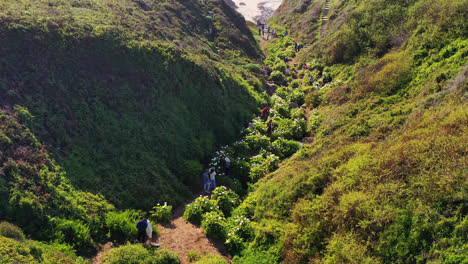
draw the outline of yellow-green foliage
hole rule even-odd
[[[30,240],[18,241],[10,238],[4,237],[0,235],[0,263],[45,263],[49,264],[56,263],[72,264],[77,263],[90,263],[80,258],[75,256],[73,252],[69,250],[64,252],[60,250],[59,251],[60,245],[49,245]]]
[[[150,245],[145,246],[140,244],[126,244],[126,245],[111,249],[103,255],[102,260],[102,264],[179,264],[180,262],[177,255],[164,248],[156,248]]]
[[[227,263],[225,259],[219,256],[215,256],[207,254],[207,255],[202,256],[200,259],[194,262],[190,262],[192,263],[197,264],[225,264]]]
[[[260,179],[248,203],[253,219],[256,223],[256,236],[235,259],[235,263],[256,259],[268,254],[259,252],[269,250],[270,255],[279,258],[271,262],[302,263],[424,263],[432,261],[447,263],[463,263],[468,261],[467,237],[459,232],[466,228],[467,178],[468,115],[467,98],[468,44],[466,38],[466,17],[460,13],[467,7],[466,1],[434,1],[430,0],[398,1],[371,0],[367,1],[332,1],[333,15],[328,26],[336,26],[339,19],[343,26],[337,28],[336,35],[327,34],[298,56],[309,68],[301,75],[303,84],[309,84],[310,77],[314,76],[313,85],[319,87],[304,97],[306,104],[315,110],[308,114],[308,130],[313,137],[311,143],[303,145],[293,157],[280,165],[279,169]],[[330,84],[318,79],[318,70],[334,78]],[[277,96],[284,100],[290,92],[286,89],[278,89]],[[245,203],[238,208],[247,207]]]

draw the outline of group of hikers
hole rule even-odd
[[[159,244],[153,243],[152,238],[153,230],[150,221],[142,216],[140,216],[140,220],[138,221],[136,225],[138,232],[137,238],[137,242],[141,243],[150,244],[154,246],[159,247]]]
[[[324,85],[328,83],[332,82],[332,78],[330,74],[323,74],[322,71],[319,71],[318,73],[317,80],[323,79],[322,80],[322,84]],[[309,80],[309,84],[312,86],[315,80],[313,75],[311,75]],[[305,65],[303,65],[302,69],[305,70],[311,70],[310,68]]]
[[[209,193],[216,188],[216,171],[214,167],[207,169],[206,168],[202,174],[203,180],[203,189],[205,193]],[[224,175],[228,175],[230,174],[231,162],[229,158],[223,155],[224,156],[221,156],[220,162],[222,173],[226,174]]]
[[[271,29],[271,27],[262,21],[258,19],[257,23],[259,35],[263,37],[261,38],[265,38],[265,32],[266,34],[266,40],[272,39],[276,37],[277,37],[277,33],[275,29]]]

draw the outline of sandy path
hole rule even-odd
[[[187,252],[194,250],[203,255],[206,254],[218,255],[223,257],[230,263],[231,258],[222,241],[217,241],[207,238],[200,228],[184,220],[182,216],[184,211],[185,207],[180,207],[174,211],[174,217],[170,224],[164,225],[157,224],[157,227],[160,232],[160,234],[156,240],[162,247],[166,248],[179,255],[179,258],[182,264],[189,264],[187,256]]]

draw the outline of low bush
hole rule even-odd
[[[211,199],[216,202],[216,204],[218,207],[223,213],[225,217],[229,217],[230,216],[233,209],[239,205],[239,197],[234,191],[230,190],[228,190],[225,186],[221,186],[219,187],[218,187],[214,190],[213,191]]]
[[[10,223],[6,222],[0,222],[0,236],[2,236],[14,239],[18,241],[23,241],[25,238],[25,236],[22,230],[18,227]]]
[[[55,232],[54,236],[57,241],[61,243],[67,243],[73,245],[77,249],[81,251],[90,250],[93,246],[94,242],[91,237],[90,233],[90,229],[88,225],[79,220],[72,220],[60,218],[52,218],[51,221],[55,228]]]
[[[297,142],[293,140],[287,140],[283,138],[279,138],[273,142],[272,145],[272,152],[276,155],[283,159],[288,157],[292,155],[299,150],[300,146],[301,145]]]
[[[129,240],[135,238],[137,234],[136,224],[141,214],[140,212],[133,210],[126,210],[122,211],[110,212],[106,214],[106,225],[109,230],[110,238],[111,240],[121,242]]]
[[[204,215],[201,223],[201,227],[202,227],[205,234],[209,237],[217,239],[224,239],[226,235],[225,233],[226,221],[226,220],[223,215],[219,212],[209,212]]]
[[[252,153],[258,153],[259,151],[269,149],[271,143],[269,138],[267,136],[255,133],[256,134],[251,134],[245,137],[245,141],[246,141]]]
[[[259,64],[249,63],[245,65],[244,64],[244,68],[251,72],[261,74],[263,73],[263,71],[260,65]]]
[[[306,130],[306,124],[305,120],[301,119],[296,119],[292,120],[283,118],[285,119],[275,119],[276,128],[274,131],[275,134],[282,137],[286,139],[293,139],[300,140],[304,137]]]
[[[261,154],[251,157],[251,168],[249,176],[253,182],[257,181],[261,178],[267,173],[272,171],[277,168],[277,167],[279,163],[279,157],[275,155],[270,152],[263,151]]]
[[[273,71],[275,72],[272,72],[269,78],[272,81],[277,84],[280,84],[284,82],[285,80],[285,76],[282,72],[278,71]]]
[[[172,219],[172,206],[169,206],[165,204],[162,206],[161,207],[158,203],[156,206],[154,206],[152,211],[150,211],[151,217],[153,220],[159,223],[169,223]]]
[[[227,263],[225,259],[219,256],[215,256],[209,254],[202,256],[199,260],[194,263],[195,264],[225,264]]]
[[[205,213],[218,210],[216,203],[208,198],[209,197],[200,197],[196,199],[195,200],[195,201],[188,205],[187,205],[183,216],[185,220],[195,224],[200,224]]]
[[[194,262],[199,261],[202,257],[200,253],[194,250],[192,250],[188,252],[187,255],[188,260],[190,263]]]
[[[160,248],[155,248],[151,246],[144,246],[140,244],[126,244],[126,245],[111,249],[103,255],[102,264],[179,264],[180,262],[176,254],[166,249]]]

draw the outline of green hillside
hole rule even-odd
[[[302,84],[321,88],[305,95],[305,102],[312,110],[308,117],[309,144],[305,144],[292,158],[280,164],[279,169],[259,181],[249,200],[241,206],[251,206],[252,217],[259,226],[255,237],[235,264],[267,258],[288,263],[466,263],[468,254],[467,221],[468,187],[467,182],[468,118],[467,101],[468,23],[466,12],[468,5],[466,1],[390,1],[380,0],[358,1],[332,1],[324,34],[318,39],[320,19],[311,24],[308,31],[301,30],[301,25],[309,23],[314,9],[318,19],[325,1],[285,1],[272,21],[278,27],[288,28],[292,36],[308,44],[295,58],[298,72],[305,63],[308,69],[299,74]],[[289,45],[282,49],[274,43],[270,50],[272,67],[283,62],[273,59],[277,54],[281,57],[291,51]],[[333,77],[331,84],[324,81],[327,76]]]
[[[224,243],[235,264],[280,263],[468,263],[468,15],[467,0],[285,0],[269,22],[280,36],[261,43],[265,57],[260,53],[256,28],[247,28],[244,19],[221,0],[188,1],[110,0],[61,0],[25,1],[0,0],[0,179],[0,262],[88,263],[100,245],[110,240],[124,245],[102,253],[102,263],[180,263],[175,254],[167,250],[132,244],[138,215],[149,216],[153,222],[168,222],[171,208],[192,197],[200,184],[200,172],[206,165],[217,167],[217,188],[208,196],[201,196],[185,207],[184,219],[194,224],[218,244]],[[224,263],[224,259],[192,251],[187,254],[194,261]],[[221,172],[220,156],[229,156],[232,166],[227,175]],[[268,103],[271,109],[264,121],[258,114],[260,106]],[[262,66],[272,70],[271,76],[262,77]],[[266,84],[275,93],[268,98],[264,91]],[[304,46],[299,52],[293,48],[296,41]],[[170,206],[155,206],[159,202],[168,202]],[[243,130],[246,120],[253,122]]]
[[[45,241],[54,241],[58,243],[67,243],[84,252],[92,251],[96,243],[107,240],[106,214],[115,208],[103,199],[102,195],[96,195],[76,190],[69,182],[63,169],[52,159],[45,146],[38,141],[28,128],[23,126],[20,122],[27,122],[32,116],[23,108],[16,105],[14,114],[7,111],[0,111],[0,162],[2,166],[0,172],[0,219],[9,221],[22,228],[28,236]],[[0,236],[15,238],[24,238],[24,234],[13,227],[0,222]],[[1,240],[10,247],[15,247],[10,240]],[[8,236],[8,234],[19,234],[23,235]]]
[[[0,1],[0,36],[4,44],[0,49],[0,105],[10,109],[17,104],[28,108],[34,117],[29,125],[36,136],[49,147],[65,169],[72,184],[82,189],[102,194],[118,207],[149,209],[158,202],[178,203],[191,196],[190,188],[198,179],[197,163],[209,154],[215,146],[232,141],[243,124],[256,110],[259,103],[264,100],[258,95],[263,83],[253,74],[243,69],[242,65],[260,58],[259,51],[241,16],[218,0],[198,2],[160,1],[12,1]],[[216,33],[209,36],[208,29],[212,22]],[[209,17],[209,10],[214,10],[214,18]]]
[[[247,167],[246,171],[234,171],[233,177],[247,177],[251,184],[249,194],[239,206],[229,191],[218,190],[211,198],[199,198],[186,208],[186,220],[200,223],[208,236],[225,238],[226,247],[235,255],[233,263],[466,263],[468,254],[467,220],[468,186],[467,160],[468,142],[467,132],[468,116],[467,99],[468,51],[466,1],[390,1],[380,0],[358,1],[332,1],[326,24],[321,23],[325,1],[285,1],[270,23],[281,32],[280,37],[266,43],[264,48],[269,55],[263,63],[273,71],[269,79],[280,86],[271,98],[272,108],[269,119],[277,125],[273,134],[265,133],[266,124],[257,118],[252,129],[246,131],[244,138],[223,149],[236,163]],[[297,142],[284,142],[291,139],[302,140],[303,145],[298,150],[293,147],[284,156],[282,151]],[[295,39],[306,46],[298,53],[294,50]],[[317,8],[317,20],[313,23],[310,13]],[[307,120],[306,134],[301,128],[304,116]],[[288,29],[290,37],[282,34],[283,29]],[[230,197],[231,204],[224,201],[224,196]],[[305,102],[306,108],[294,108]],[[278,162],[296,151],[291,158]]]

